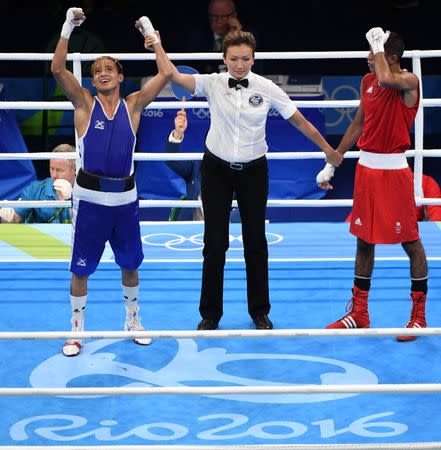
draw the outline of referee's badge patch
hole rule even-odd
[[[252,94],[249,98],[249,102],[250,106],[255,107],[260,107],[263,103],[263,99],[261,95],[259,94]]]

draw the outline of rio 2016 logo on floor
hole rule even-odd
[[[251,366],[251,361],[270,360],[281,362],[294,361],[299,366],[312,364],[327,369],[320,369],[319,377],[322,385],[363,384],[378,384],[378,378],[374,373],[357,365],[333,359],[306,355],[262,353],[230,353],[224,348],[207,348],[199,351],[196,341],[189,339],[177,339],[178,348],[173,358],[164,366],[155,371],[120,361],[114,353],[100,351],[119,340],[96,340],[85,345],[79,357],[70,359],[58,354],[46,360],[33,370],[30,379],[31,385],[35,387],[66,387],[79,378],[85,379],[89,376],[115,376],[130,380],[129,385],[135,383],[139,386],[182,386],[199,381],[203,385],[223,384],[242,386],[256,385],[269,386],[279,386],[285,384],[300,384],[298,383],[283,383],[258,379],[252,369],[246,369],[242,376],[226,371],[230,363],[247,362],[246,366]],[[210,395],[210,397],[253,403],[274,403],[283,404],[320,402],[350,397],[359,394],[349,393],[340,394],[286,394],[282,395],[264,394],[228,394]]]
[[[280,442],[318,432],[322,439],[346,436],[376,439],[401,435],[408,430],[407,425],[385,419],[394,415],[394,411],[379,411],[334,422],[333,418],[324,418],[322,413],[314,420],[305,415],[299,415],[299,408],[290,409],[291,414],[275,415],[269,420],[261,420],[250,409],[248,415],[224,410],[226,404],[222,402],[216,406],[217,412],[209,414],[172,414],[173,409],[166,408],[168,416],[167,420],[158,420],[156,414],[152,414],[153,421],[144,421],[150,414],[141,414],[138,420],[126,420],[113,411],[111,418],[106,417],[107,411],[103,411],[104,416],[89,418],[70,410],[88,411],[87,407],[80,407],[77,402],[89,398],[85,396],[68,396],[62,412],[33,415],[15,422],[9,429],[12,441],[30,441],[37,436],[50,442],[94,441],[103,442],[116,442],[131,438],[153,443],[168,442],[187,442],[187,438],[197,442],[227,442],[233,439],[247,440],[258,439],[268,442]],[[142,360],[144,367],[127,363],[110,351],[113,345],[120,345],[123,340],[96,340],[86,344],[77,358],[67,358],[60,354],[46,359],[31,372],[30,383],[33,387],[65,387],[75,384],[76,379],[87,380],[87,377],[125,378],[129,386],[185,386],[195,383],[202,385],[237,385],[241,386],[295,384],[301,383],[284,383],[265,380],[269,362],[273,361],[276,367],[285,367],[291,363],[296,367],[296,371],[287,370],[294,379],[304,366],[315,366],[313,378],[319,378],[322,384],[378,384],[377,376],[365,368],[339,360],[315,356],[284,353],[235,353],[219,346],[200,349],[193,339],[177,339],[173,348],[173,356],[165,358],[161,367],[154,370],[148,370],[149,362],[155,360],[154,353]],[[235,402],[241,402],[259,410],[270,404],[308,404],[337,400],[358,395],[353,393],[340,394],[289,394],[279,395],[261,394],[243,395],[221,394],[208,396]],[[256,374],[256,366],[263,365],[266,369]],[[156,351],[160,352],[164,349],[159,344]],[[88,396],[96,401],[98,396]]]

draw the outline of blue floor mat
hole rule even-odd
[[[395,443],[441,441],[439,394],[395,394],[383,394],[185,395],[106,396],[96,397],[0,397],[1,412],[0,445],[110,445],[194,445]],[[209,339],[155,339],[149,347],[138,346],[127,340],[104,339],[88,340],[79,357],[67,358],[60,354],[62,340],[0,341],[2,360],[0,371],[1,387],[194,386],[263,385],[441,383],[441,341],[439,336],[422,337],[413,342],[399,343],[392,337],[352,337]],[[323,246],[321,259],[318,250],[329,230],[325,224],[308,234],[286,224],[270,224],[270,232],[282,235],[285,247],[273,252],[270,268],[271,317],[277,329],[322,328],[343,315],[353,281],[353,262],[349,257],[355,252],[343,224],[333,230],[348,239],[348,244]],[[56,331],[69,329],[70,309],[68,297],[70,275],[65,262],[0,262],[0,331]],[[152,330],[193,330],[199,320],[198,307],[201,276],[200,252],[187,262],[174,262],[168,251],[161,261],[145,262],[140,269],[140,295],[141,315],[145,327]],[[377,254],[370,298],[371,327],[401,327],[408,321],[411,305],[409,298],[409,266],[398,246],[384,246]],[[119,269],[111,262],[102,264],[90,280],[86,319],[86,330],[122,330],[124,315]],[[234,254],[225,271],[225,311],[220,329],[253,329],[247,313],[244,263]],[[425,236],[430,272],[427,312],[429,326],[441,326],[441,264],[439,246],[439,228],[432,226]],[[295,243],[300,239],[303,247],[294,255]],[[156,249],[153,259],[161,259],[160,250]]]

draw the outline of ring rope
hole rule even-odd
[[[34,160],[69,159],[76,159],[77,155],[72,152],[60,152],[55,154],[52,152],[36,152],[34,153],[0,153],[0,160],[25,160],[29,159]],[[184,153],[154,153],[145,152],[134,154],[134,161],[151,161],[182,160],[202,160],[204,153],[192,153],[188,152]],[[266,156],[268,160],[301,159],[324,159],[322,152],[313,152],[309,151],[299,152],[295,152],[268,152]],[[420,149],[415,150],[407,150],[405,153],[406,157],[414,157],[417,152],[425,157],[441,157],[441,149],[432,149],[428,150]],[[359,151],[347,151],[344,156],[345,159],[358,159],[360,154]]]
[[[21,110],[74,110],[73,106],[71,102],[63,101],[0,101],[0,109]],[[357,108],[359,104],[360,100],[296,100],[296,106],[299,108]],[[144,109],[193,109],[208,108],[208,103],[205,101],[171,101],[163,102],[153,101]],[[419,103],[424,107],[441,107],[441,99],[433,98],[423,98]]]
[[[313,200],[304,199],[296,200],[279,200],[275,199],[267,201],[267,207],[283,207],[287,208],[294,207],[350,207],[354,204],[352,199],[335,199],[327,200],[323,199]],[[0,208],[5,207],[20,208],[18,207],[31,208],[58,207],[59,208],[71,207],[71,202],[58,200],[54,201],[48,200],[33,201],[35,200],[0,200]],[[188,208],[196,208],[202,206],[202,201],[198,200],[139,200],[139,206],[143,208],[173,207]],[[422,205],[441,205],[441,198],[431,198],[415,197],[415,202],[417,206]],[[237,208],[238,204],[235,199],[232,203],[232,207]]]
[[[367,58],[368,51],[315,51],[310,52],[294,51],[292,52],[286,51],[280,52],[255,52],[255,59],[352,59]],[[157,55],[146,53],[78,53],[76,52],[67,54],[67,61],[93,61],[99,57],[109,55],[120,60],[155,61]],[[22,52],[0,52],[0,61],[21,61],[25,60],[32,61],[50,61],[54,58],[52,53]],[[222,53],[204,52],[188,52],[184,53],[166,53],[171,60],[218,60],[223,58]],[[441,50],[406,50],[403,55],[404,58],[434,58],[441,57]]]
[[[408,384],[362,384],[340,385],[301,385],[269,386],[265,385],[245,386],[203,386],[191,387],[187,386],[123,387],[97,387],[31,388],[0,388],[0,396],[63,396],[120,395],[218,395],[231,394],[235,395],[266,394],[276,395],[285,394],[310,394],[371,393],[379,394],[408,393],[441,393],[441,383],[410,383]]]
[[[0,332],[0,340],[31,340],[42,339],[47,340],[70,339],[114,339],[157,338],[173,339],[188,338],[192,339],[199,338],[251,338],[266,337],[289,338],[330,337],[350,337],[357,336],[370,337],[374,336],[378,337],[403,335],[416,336],[428,336],[441,335],[441,327],[428,327],[426,328],[365,328],[343,329],[283,329],[261,330],[173,330],[151,331],[53,331],[36,332],[34,331],[18,332]]]

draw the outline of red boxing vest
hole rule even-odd
[[[412,107],[407,107],[403,102],[398,89],[381,87],[374,72],[364,76],[361,86],[361,101],[363,105],[365,115],[363,128],[363,132],[357,143],[357,147],[365,151],[376,153],[402,153],[410,148],[410,130],[416,115],[419,105],[420,100],[419,92],[417,103]]]

